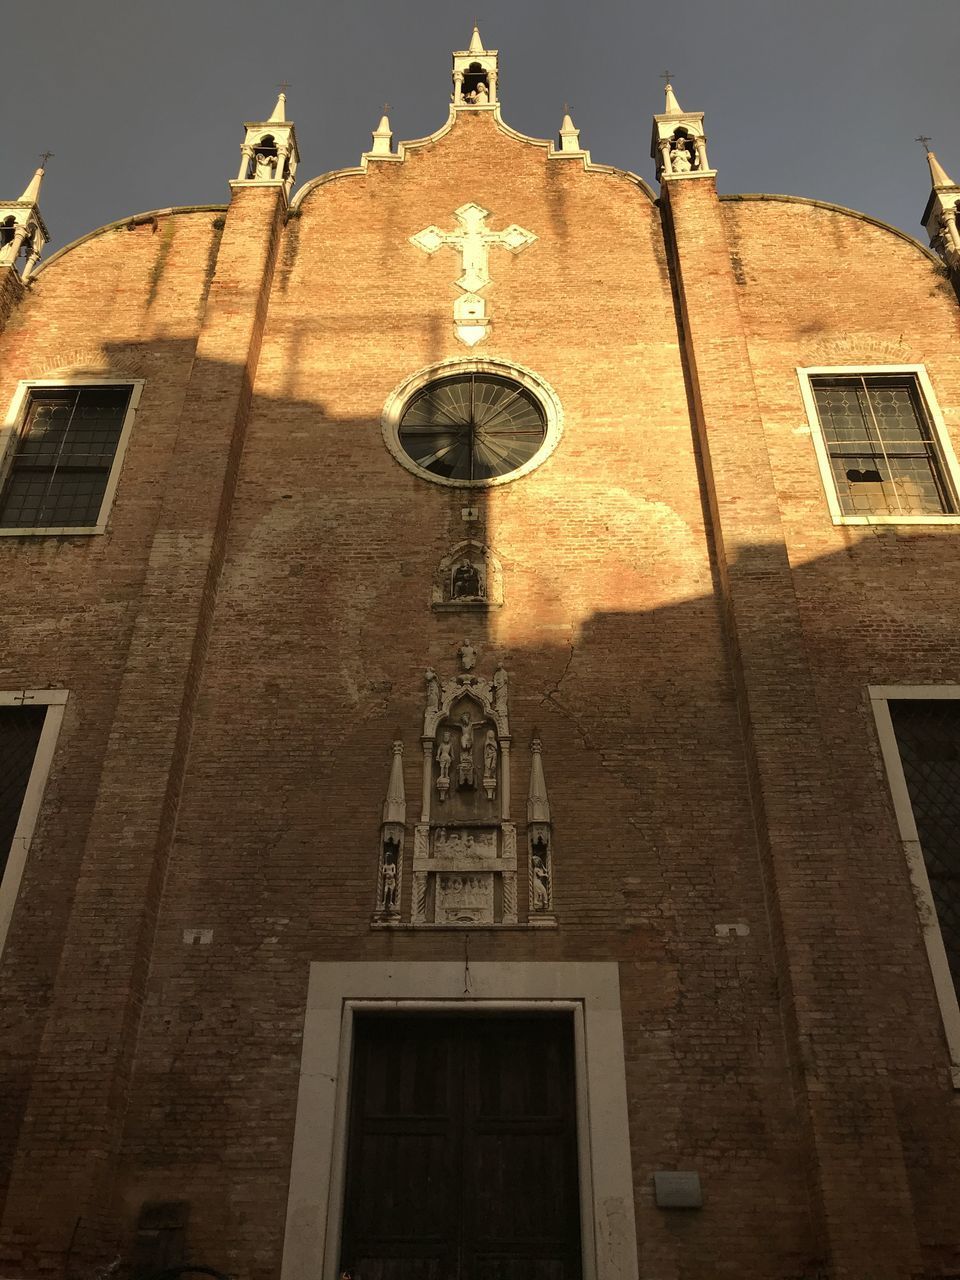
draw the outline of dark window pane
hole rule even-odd
[[[484,374],[466,374],[438,380],[421,390],[408,405],[400,422],[399,437],[404,451],[419,467],[445,478],[467,481],[479,481],[506,475],[524,465],[537,453],[546,435],[545,415],[535,397],[519,384],[508,379]]]
[[[936,910],[955,986],[960,994],[960,700],[944,699],[890,701],[890,711]]]
[[[23,800],[35,756],[46,711],[44,706],[0,706],[0,878],[2,878],[19,818]]]
[[[922,515],[954,512],[955,506],[945,479],[944,463],[915,378],[911,376],[864,376],[812,379],[813,392],[832,468],[841,512],[850,515]]]
[[[73,389],[37,390],[31,393],[24,428],[21,432],[0,502],[0,526],[9,528],[28,527],[82,527],[96,524],[131,394],[128,387],[94,387]]]

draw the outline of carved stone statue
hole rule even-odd
[[[436,672],[432,667],[428,667],[425,673],[426,687],[426,706],[428,711],[438,711],[440,703],[440,689],[439,680]]]
[[[460,721],[460,752],[458,764],[458,786],[471,788],[475,785],[473,752],[474,742],[474,729],[482,726],[482,722],[472,722],[469,713],[463,712]]]
[[[508,676],[507,672],[501,661],[495,670],[492,681],[493,691],[493,706],[498,711],[503,712],[507,710]]]
[[[488,799],[493,799],[496,791],[498,747],[494,730],[488,729],[485,736],[483,751],[483,785]]]
[[[467,560],[463,560],[458,565],[454,572],[452,580],[452,599],[480,599],[483,595],[483,590],[480,572],[476,565]]]
[[[464,671],[469,671],[475,666],[477,658],[477,653],[471,641],[467,638],[463,642],[458,651],[462,667]]]
[[[382,903],[384,911],[391,911],[396,910],[397,906],[396,896],[397,880],[396,864],[392,861],[384,861],[382,874],[383,878]]]
[[[677,137],[670,154],[672,173],[686,173],[692,170],[693,164],[686,140],[682,137]]]
[[[546,910],[549,905],[549,874],[542,857],[535,853],[531,859],[533,886],[533,910]]]
[[[259,151],[255,153],[255,178],[258,180],[272,180],[275,176],[277,164],[277,157],[264,152]]]
[[[478,105],[484,105],[488,103],[489,99],[489,92],[485,82],[480,81],[477,86],[473,96],[474,103]]]
[[[451,741],[451,734],[449,730],[444,730],[437,748],[435,757],[439,767],[439,775],[436,782],[439,799],[443,801],[447,794],[450,784],[450,771],[453,759]]]

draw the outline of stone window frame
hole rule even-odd
[[[889,364],[798,367],[797,372],[802,397],[832,522],[836,525],[954,525],[960,522],[960,463],[955,452],[926,367],[922,364]],[[889,376],[903,375],[914,377],[932,427],[943,468],[943,479],[954,502],[956,512],[918,515],[888,514],[846,514],[841,509],[828,449],[816,405],[811,380],[818,377],[841,376]]]
[[[130,387],[130,396],[100,508],[96,524],[84,526],[25,526],[0,528],[0,537],[86,536],[105,533],[120,477],[125,453],[133,428],[145,379],[126,376],[110,376],[97,374],[20,380],[5,419],[0,428],[0,492],[5,483],[16,452],[16,445],[26,421],[31,394],[36,389],[65,389],[97,387]]]
[[[563,410],[560,400],[552,386],[540,375],[521,365],[500,358],[454,357],[419,369],[403,380],[389,395],[381,415],[381,428],[384,442],[389,452],[404,469],[419,478],[443,486],[460,489],[485,489],[513,482],[525,476],[545,462],[558,446],[563,433]],[[535,397],[545,416],[545,433],[542,443],[532,458],[508,474],[479,480],[461,480],[440,476],[420,467],[404,450],[399,439],[400,423],[404,412],[415,394],[431,382],[455,375],[469,373],[485,373],[517,382]]]
[[[960,699],[960,686],[893,685],[889,686],[868,686],[868,693],[875,720],[881,753],[906,860],[923,939],[931,972],[950,1059],[951,1078],[954,1089],[960,1090],[960,1001],[952,978],[916,825],[889,706],[889,701],[914,700]]]
[[[19,892],[26,863],[39,815],[55,752],[69,693],[63,689],[20,689],[0,692],[0,706],[43,706],[47,708],[6,865],[0,880],[0,956],[4,949]]]
[[[638,1280],[638,1261],[618,963],[614,962],[312,962],[310,972],[280,1280],[337,1280],[344,1202],[353,1023],[356,1013],[439,1011],[450,1013],[553,1011],[569,1013],[574,1024],[578,1155],[584,1280]]]

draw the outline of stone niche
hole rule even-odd
[[[434,574],[432,593],[432,608],[436,611],[481,612],[500,607],[503,602],[503,576],[500,561],[488,547],[478,541],[471,539],[460,542],[440,560]]]

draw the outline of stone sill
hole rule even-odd
[[[471,924],[437,924],[433,923],[417,924],[374,920],[369,923],[372,930],[385,930],[416,933],[445,931],[450,932],[473,932],[534,931],[559,928],[559,923],[555,916],[537,922],[517,923]]]

